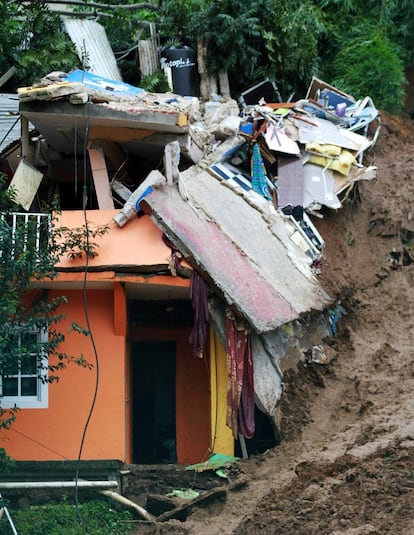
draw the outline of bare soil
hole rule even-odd
[[[414,122],[408,115],[398,118],[382,113],[382,128],[376,145],[367,156],[370,164],[378,167],[377,180],[359,183],[340,210],[327,212],[322,220],[314,220],[327,244],[320,280],[331,295],[340,299],[348,314],[339,321],[337,335],[330,343],[336,357],[328,364],[301,364],[286,376],[286,390],[281,406],[281,444],[264,454],[256,455],[238,463],[233,479],[243,478],[241,486],[233,489],[228,482],[218,481],[216,485],[228,485],[227,491],[189,509],[182,518],[151,525],[139,522],[135,533],[214,535],[291,534],[365,535],[372,534],[414,534],[414,315],[414,264],[409,263],[410,243],[414,226]],[[215,485],[193,475],[192,487]],[[131,486],[126,492],[138,499]]]

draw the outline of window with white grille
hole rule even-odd
[[[48,383],[44,380],[47,373],[47,357],[44,351],[43,346],[47,339],[47,330],[32,331],[16,330],[10,335],[15,348],[14,353],[18,356],[2,371],[3,375],[0,375],[0,403],[2,408],[10,408],[16,406],[20,408],[46,408],[48,405]]]

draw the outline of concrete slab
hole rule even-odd
[[[290,240],[291,226],[276,212],[265,214],[231,189],[205,171],[196,175],[190,170],[180,175],[180,188],[176,184],[156,189],[141,201],[140,206],[149,213],[156,224],[185,256],[189,263],[197,267],[210,278],[211,282],[228,303],[240,311],[258,333],[269,332],[311,310],[321,310],[329,304],[329,299],[320,286],[309,265],[309,258]],[[180,195],[180,190],[185,192],[185,199]]]

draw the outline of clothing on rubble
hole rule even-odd
[[[227,378],[227,424],[232,430],[234,438],[237,438],[239,433],[245,437],[250,438],[254,435],[255,429],[255,402],[253,372],[253,359],[251,345],[250,329],[244,321],[236,318],[232,312],[228,310],[226,313],[226,332]]]
[[[181,253],[168,238],[164,233],[162,239],[166,246],[171,249],[171,255],[169,259],[169,266],[172,273],[175,276],[180,272],[182,267],[181,264],[183,257]]]
[[[208,329],[210,318],[209,314],[206,284],[200,275],[194,270],[192,274],[190,285],[190,297],[192,306],[194,313],[194,323],[193,328],[190,334],[189,341],[192,345],[193,349],[193,356],[202,358],[208,335]]]
[[[254,143],[252,149],[251,167],[252,187],[254,191],[255,191],[267,199],[271,200],[266,180],[266,171],[260,151],[259,143]]]

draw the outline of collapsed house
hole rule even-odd
[[[247,455],[278,443],[278,404],[283,393],[283,373],[305,359],[324,360],[324,340],[335,334],[336,323],[346,310],[322,289],[319,278],[325,243],[314,222],[327,210],[340,209],[342,199],[357,181],[374,179],[377,169],[364,166],[363,154],[373,146],[379,131],[367,131],[380,118],[370,98],[360,101],[315,78],[305,98],[294,102],[267,102],[255,95],[253,103],[230,100],[206,102],[174,94],[152,94],[133,86],[80,71],[51,74],[36,86],[19,89],[22,141],[2,152],[1,165],[25,214],[40,215],[42,202],[59,198],[61,225],[76,228],[86,221],[91,228],[107,227],[108,231],[100,240],[98,254],[95,258],[61,258],[57,279],[36,283],[33,289],[68,295],[64,327],[83,320],[86,306],[96,342],[100,373],[99,389],[83,451],[83,459],[115,459],[129,463],[199,463],[214,454]],[[95,384],[93,373],[69,366],[58,385],[39,383],[36,395],[27,400],[21,393],[1,397],[3,408],[15,403],[23,408],[11,430],[1,432],[2,442],[10,455],[19,460],[47,460],[76,459]],[[66,336],[63,351],[93,360],[90,339],[79,339],[73,331]]]

